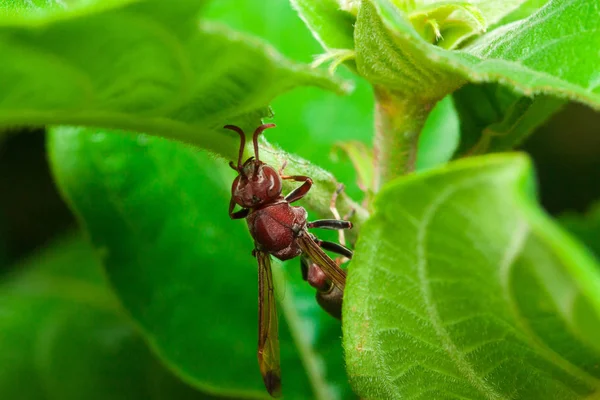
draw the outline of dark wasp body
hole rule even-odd
[[[342,305],[343,299],[343,290],[333,284],[328,278],[321,268],[308,257],[303,254],[300,257],[302,277],[306,281],[316,290],[316,300],[320,307],[329,314],[334,317],[341,320]],[[336,253],[349,260],[352,258],[353,252],[344,246],[337,243],[322,241],[314,237],[315,242],[324,249]]]
[[[253,254],[257,259],[259,267],[259,322],[258,355],[260,369],[266,388],[273,397],[281,396],[281,385],[277,320],[270,260],[270,254],[283,261],[303,254],[303,274],[310,284],[324,295],[322,307],[330,313],[339,314],[338,307],[341,311],[341,295],[345,287],[346,272],[337,265],[321,248],[347,256],[352,252],[343,246],[332,242],[321,241],[308,232],[308,228],[341,229],[351,229],[352,223],[335,219],[327,219],[308,222],[305,208],[290,205],[305,196],[310,189],[313,183],[309,177],[300,175],[288,176],[282,174],[283,167],[279,171],[259,160],[258,137],[264,130],[276,126],[272,124],[266,124],[257,128],[253,135],[254,155],[241,164],[245,145],[245,134],[239,127],[228,125],[224,127],[239,133],[241,141],[237,165],[230,161],[230,166],[239,173],[232,185],[232,196],[229,207],[229,214],[232,219],[246,218],[250,232],[255,242]],[[282,196],[282,179],[304,182],[286,196]],[[335,293],[331,301],[326,300],[329,293]],[[236,204],[243,208],[234,212]]]
[[[316,289],[316,300],[323,310],[332,316],[341,320],[342,316],[343,291],[333,284],[327,277],[323,270],[308,257],[303,254],[300,257],[302,276],[312,287]],[[339,265],[352,259],[353,252],[345,247],[346,240],[343,230],[338,230],[339,243],[329,242],[320,240],[313,235],[311,235],[313,239],[321,248],[337,254],[341,257],[336,258],[335,262]],[[345,216],[341,217],[336,206],[336,201],[339,195],[344,189],[344,185],[339,185],[331,198],[330,209],[333,215],[336,220],[345,220],[355,213],[353,209]]]

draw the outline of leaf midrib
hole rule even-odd
[[[485,175],[476,178],[468,179],[440,193],[424,210],[422,219],[417,228],[417,267],[420,286],[429,319],[436,333],[442,341],[444,348],[459,370],[467,379],[469,383],[489,399],[508,399],[497,392],[486,383],[484,378],[479,375],[464,357],[464,353],[459,350],[446,330],[439,316],[431,291],[427,274],[426,241],[427,229],[438,209],[456,192],[466,187],[489,181]],[[521,315],[513,297],[510,292],[508,278],[513,265],[527,239],[529,230],[525,223],[520,222],[512,236],[513,240],[509,245],[505,252],[499,267],[499,279],[507,305],[510,310],[514,320],[521,332],[516,331],[526,340],[526,342],[544,358],[572,376],[581,379],[594,388],[600,388],[600,381],[564,358],[546,345],[528,325]]]
[[[471,364],[465,359],[464,354],[458,348],[443,325],[432,295],[427,274],[427,264],[426,249],[427,229],[438,209],[449,198],[460,189],[486,180],[487,176],[485,176],[474,179],[465,180],[462,184],[453,186],[440,193],[424,210],[422,219],[417,227],[417,268],[419,285],[429,319],[437,335],[441,340],[443,344],[443,348],[447,353],[458,369],[473,387],[488,399],[495,400],[503,399],[508,400],[508,398],[499,393],[491,386],[487,383],[483,377],[479,376]]]
[[[580,379],[592,387],[600,389],[600,380],[593,376],[563,357],[558,353],[546,345],[536,332],[532,329],[521,313],[518,304],[510,289],[510,277],[515,262],[526,243],[530,232],[529,227],[524,221],[520,221],[511,235],[512,240],[509,244],[499,266],[499,280],[502,290],[502,294],[514,320],[518,327],[526,335],[522,335],[529,345],[536,350],[543,357],[569,374]]]

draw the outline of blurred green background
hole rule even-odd
[[[58,192],[49,171],[43,128],[0,132],[0,265],[4,278],[0,286],[3,307],[0,315],[0,399],[79,399],[83,392],[96,399],[211,398],[182,383],[162,367],[121,312],[120,307],[106,288],[101,270],[90,247],[78,234],[75,219]],[[345,98],[313,88],[297,89],[276,99],[272,105],[278,129],[269,132],[268,140],[333,172],[340,181],[345,183],[349,194],[357,200],[361,197],[352,165],[342,152],[332,150],[339,141],[357,140],[370,145],[373,122],[373,98],[368,84],[341,68],[341,75],[356,82],[356,91]],[[600,194],[600,115],[583,106],[570,104],[535,132],[521,147],[533,157],[539,181],[541,202],[550,213],[557,215],[568,211],[585,212]],[[213,2],[205,14],[207,18],[225,23],[237,29],[262,37],[291,59],[310,63],[322,50],[287,2],[279,0],[230,0]],[[422,138],[419,167],[425,168],[447,159],[456,145],[456,120],[447,119],[448,129]]]

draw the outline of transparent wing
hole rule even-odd
[[[302,250],[313,262],[317,264],[328,277],[332,280],[333,284],[343,292],[345,287],[346,275],[346,271],[340,268],[319,246],[310,236],[310,235],[306,233],[301,235],[297,239],[297,243]]]
[[[259,311],[258,354],[259,365],[265,386],[272,397],[281,397],[281,391],[280,349],[279,346],[277,313],[275,301],[270,255],[257,250],[255,254],[257,259],[259,268],[259,299],[258,297]]]

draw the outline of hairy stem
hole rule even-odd
[[[426,119],[433,106],[433,102],[423,102],[414,97],[406,97],[380,86],[374,86],[376,104],[375,109],[374,172],[374,179],[373,186],[376,192],[385,183],[395,178],[411,172],[415,169],[416,161],[418,140]]]

